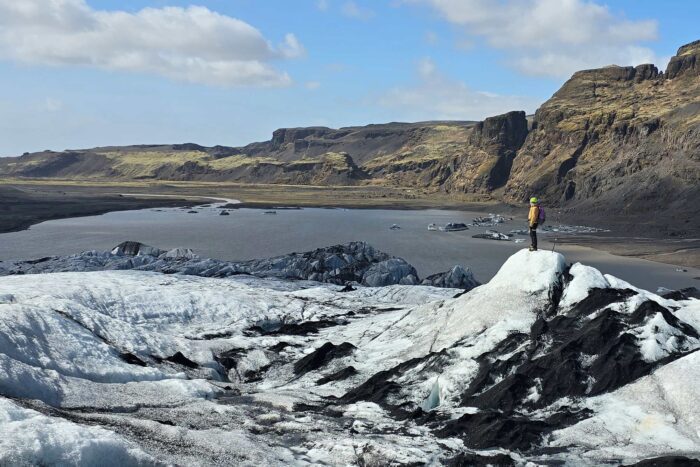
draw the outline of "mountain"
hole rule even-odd
[[[537,194],[549,205],[599,215],[628,217],[643,222],[651,210],[660,222],[687,223],[699,229],[700,169],[700,40],[681,47],[662,73],[650,63],[633,67],[614,66],[577,72],[530,117],[518,110],[476,122],[394,123],[335,129],[320,127],[278,129],[270,140],[235,148],[218,146],[210,148],[192,144],[116,147],[27,154],[20,157],[0,160],[0,176],[41,177],[234,181],[242,182],[329,185],[357,185],[368,184],[413,187],[458,194],[477,193],[511,203],[520,203]]]
[[[579,263],[569,265],[559,253],[519,251],[507,260],[492,280],[469,291],[411,285],[352,287],[280,278],[276,260],[269,263],[270,277],[239,274],[226,277],[198,277],[208,268],[191,268],[193,259],[185,250],[168,255],[142,245],[122,244],[112,252],[97,252],[33,262],[34,269],[3,277],[0,287],[0,463],[14,465],[522,465],[698,465],[700,404],[700,303],[697,290],[676,291],[661,297]],[[110,263],[116,270],[32,274],[69,266],[79,271]],[[145,257],[156,255],[163,272],[141,270]]]
[[[11,176],[34,177],[72,177],[85,178],[234,181],[268,183],[313,184],[356,184],[372,178],[372,166],[358,167],[378,158],[399,154],[416,160],[440,157],[448,150],[456,151],[456,141],[465,143],[473,122],[427,122],[411,124],[396,123],[336,129],[322,127],[278,129],[274,132],[271,140],[236,148],[218,146],[210,148],[192,144],[130,146],[126,147],[107,147],[84,150],[27,154],[15,159],[0,160],[0,173]]]
[[[505,199],[512,201],[524,200],[531,193],[539,193],[552,204],[573,205],[602,213],[614,212],[618,215],[652,212],[671,212],[684,219],[697,219],[700,194],[700,64],[700,40],[680,48],[669,63],[665,73],[661,73],[652,65],[640,65],[636,67],[609,67],[578,72],[549,100],[538,109],[533,120],[533,128],[517,155],[505,191]]]

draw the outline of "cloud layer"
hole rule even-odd
[[[293,34],[287,34],[281,44],[274,46],[254,27],[238,19],[216,13],[204,7],[181,7],[146,8],[135,13],[120,11],[102,11],[93,9],[82,0],[0,0],[0,58],[28,64],[86,66],[112,70],[151,73],[182,81],[223,86],[258,85],[263,86],[277,86],[289,84],[291,80],[287,74],[275,68],[272,63],[277,60],[294,58],[304,54],[304,48]]]
[[[529,113],[533,112],[541,102],[535,99],[518,96],[508,96],[473,90],[464,83],[447,77],[442,74],[431,59],[425,58],[417,64],[417,84],[410,86],[393,88],[378,99],[379,104],[387,108],[399,111],[406,119],[415,120],[455,119],[460,120],[480,120],[486,117],[500,114],[513,110],[524,110]]]
[[[613,64],[626,65],[652,62],[657,58],[651,50],[639,44],[657,38],[657,25],[655,21],[630,21],[611,12],[609,8],[586,0],[403,0],[407,2],[429,5],[448,21],[463,28],[467,34],[483,38],[492,47],[508,51],[510,63],[517,69],[529,75],[567,77],[576,70]]]

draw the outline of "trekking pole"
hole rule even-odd
[[[556,245],[556,243],[558,239],[556,238],[554,238],[554,240],[552,248],[552,250],[550,251],[554,252],[554,249]]]

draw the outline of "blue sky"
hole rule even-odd
[[[623,65],[653,62],[662,68],[680,45],[700,38],[700,2],[689,1],[479,0],[209,0],[191,1],[37,0],[0,0],[0,156],[15,155],[30,151],[124,144],[194,142],[207,145],[240,145],[269,138],[278,127],[320,125],[335,127],[392,121],[443,119],[474,120],[509,110],[523,109],[531,113],[576,70],[615,63]]]

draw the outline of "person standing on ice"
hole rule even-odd
[[[530,199],[530,208],[528,217],[529,231],[530,236],[531,240],[531,245],[528,251],[537,251],[537,234],[536,232],[538,225],[544,222],[544,209],[540,206],[539,201],[535,196]]]

